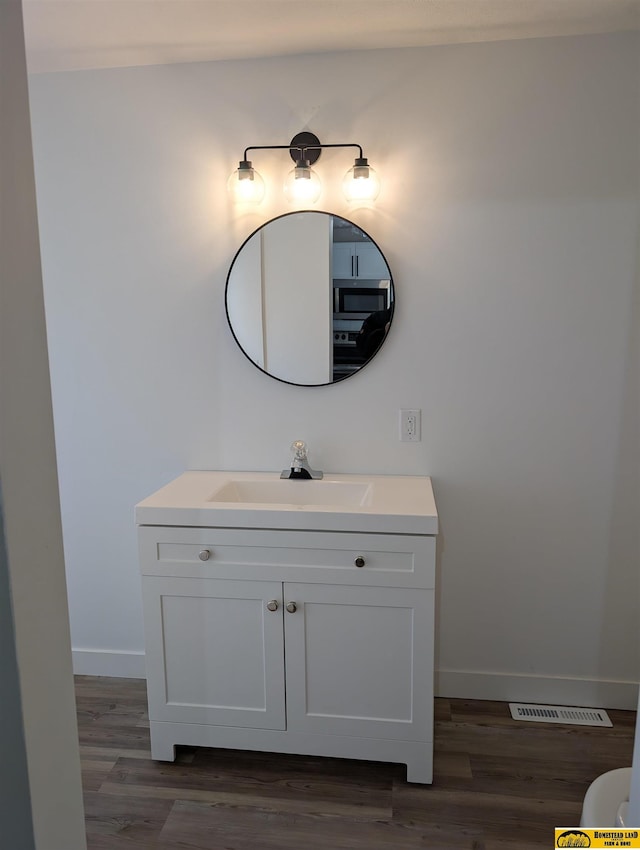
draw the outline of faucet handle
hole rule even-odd
[[[291,449],[294,453],[295,459],[299,460],[303,460],[307,458],[308,452],[307,447],[305,442],[301,440],[295,440],[291,445]]]
[[[296,440],[291,445],[291,449],[293,456],[290,468],[283,470],[280,477],[284,479],[296,479],[300,480],[317,479],[322,479],[323,475],[322,471],[310,469],[308,461],[307,447],[305,442],[301,440]]]

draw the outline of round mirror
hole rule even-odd
[[[327,385],[347,378],[369,363],[384,342],[392,320],[394,308],[394,287],[389,267],[380,249],[367,233],[348,220],[328,213],[305,211],[286,214],[264,224],[243,243],[232,262],[227,278],[225,300],[228,321],[233,335],[244,354],[260,369],[276,379],[296,385],[313,386]]]

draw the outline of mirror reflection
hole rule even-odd
[[[268,222],[253,233],[242,245],[232,263],[227,279],[225,302],[228,320],[235,339],[246,356],[262,371],[282,381],[303,386],[326,385],[349,377],[371,361],[384,342],[393,318],[394,288],[388,264],[375,242],[359,227],[346,219],[326,213],[308,211],[285,214]]]

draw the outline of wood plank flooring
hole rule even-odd
[[[75,677],[89,850],[354,850],[361,848],[368,850],[539,850],[552,847],[554,826],[578,826],[584,792],[598,774],[631,764],[635,712],[610,711],[613,729],[512,721],[507,703],[436,699],[434,784],[430,786],[406,784],[404,766],[346,760],[179,747],[176,763],[153,762],[150,757],[145,682],[141,680]]]

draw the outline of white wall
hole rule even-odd
[[[632,307],[638,231],[639,74],[637,33],[44,75],[31,79],[35,156],[73,641],[79,670],[139,674],[143,641],[132,505],[186,468],[281,469],[294,438],[307,440],[314,466],[330,471],[432,474],[442,522],[437,665],[439,693],[635,706],[638,671],[638,572],[637,355],[632,348]],[[311,115],[309,126],[323,141],[358,141],[384,182],[374,210],[350,210],[339,191],[349,152],[325,151],[317,167],[326,187],[316,207],[350,218],[369,232],[386,253],[397,287],[396,318],[383,350],[364,371],[334,387],[296,388],[266,378],[241,355],[226,326],[223,291],[227,269],[240,242],[260,223],[289,209],[280,192],[286,158],[270,151],[253,161],[268,182],[267,197],[257,213],[236,215],[226,194],[226,180],[247,145],[286,143]],[[398,408],[423,409],[423,440],[417,444],[398,442]]]
[[[0,844],[12,850],[80,850],[86,847],[64,566],[42,286],[21,5],[20,0],[4,0],[0,4],[0,101],[3,110],[0,125],[0,526],[0,601],[2,651],[0,655],[0,689],[2,834]],[[17,712],[23,728],[17,728]]]

